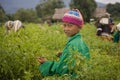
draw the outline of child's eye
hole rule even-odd
[[[64,27],[72,27],[74,25],[72,24],[63,24]]]
[[[68,24],[69,27],[72,27],[74,25],[72,24]]]
[[[63,26],[66,26],[66,24],[63,24]]]

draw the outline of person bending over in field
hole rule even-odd
[[[60,54],[60,58],[58,62],[56,61],[49,61],[45,58],[44,57],[40,57],[38,60],[41,64],[40,63],[39,69],[40,73],[44,76],[51,76],[55,74],[59,75],[68,74],[71,72],[71,75],[75,76],[73,75],[75,75],[74,70],[72,73],[69,69],[69,64],[68,65],[69,61],[74,58],[70,56],[75,53],[73,53],[71,52],[76,51],[77,51],[76,53],[79,54],[80,54],[84,57],[85,57],[86,60],[89,60],[90,58],[89,48],[88,47],[82,39],[81,35],[79,31],[82,27],[84,23],[83,18],[79,10],[78,9],[74,9],[72,10],[71,10],[65,13],[62,19],[63,23],[63,29],[68,38],[68,43],[67,41],[66,45],[63,50],[61,56]],[[76,64],[76,60],[75,62],[76,59],[74,59],[74,60],[71,64],[70,62],[71,65],[72,63],[73,68]],[[68,59],[69,57],[70,59]]]
[[[112,19],[110,18],[110,14],[107,13],[99,19],[97,23],[97,30],[96,35],[101,37],[102,40],[105,40],[112,41],[113,37],[112,35],[114,32],[113,27],[114,29],[114,24]]]

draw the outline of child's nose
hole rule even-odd
[[[67,26],[63,28],[65,29],[63,30],[69,30],[69,26]]]

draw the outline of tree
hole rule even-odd
[[[1,5],[0,6],[0,23],[6,21],[7,19],[7,15],[6,17],[5,12]]]
[[[14,20],[15,18],[14,19],[14,14],[6,14],[6,15],[9,21],[10,20]]]
[[[88,22],[89,22],[90,18],[91,18],[96,7],[97,6],[95,1],[93,0],[71,0],[71,2],[70,6],[72,9],[75,8],[79,9],[83,15],[85,21]]]
[[[56,8],[60,8],[64,7],[64,4],[62,0],[43,0],[41,3],[36,6],[36,10],[39,17],[42,18],[53,15],[54,13],[54,9]]]
[[[15,19],[18,19],[24,22],[36,22],[37,18],[37,14],[35,10],[31,9],[24,9],[22,8],[18,10],[15,14]]]
[[[109,4],[106,6],[107,10],[111,15],[113,17],[119,18],[120,20],[120,3],[116,3],[114,4]]]
[[[0,3],[0,9],[1,9],[4,14],[5,12],[2,6],[1,5]]]

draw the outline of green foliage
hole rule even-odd
[[[5,12],[2,6],[1,5],[0,3],[0,11],[1,9],[4,14]]]
[[[61,24],[54,24],[50,27],[49,27],[45,24],[42,25],[38,24],[28,23],[30,24],[25,24],[26,28],[19,31],[15,33],[11,31],[9,35],[5,35],[5,29],[4,27],[0,27],[0,80],[48,80],[73,80],[70,76],[70,74],[66,74],[61,76],[56,75],[52,76],[45,77],[43,78],[39,72],[38,69],[39,64],[37,60],[37,57],[41,56],[45,57],[50,60],[57,60],[56,54],[58,51],[62,51],[67,40],[67,38],[63,32],[62,27],[61,29]],[[90,24],[85,24],[81,31],[80,31],[82,36],[84,40],[88,45],[90,49],[91,57],[90,61],[89,62],[84,59],[81,55],[77,54],[77,52],[73,54],[72,58],[68,64],[74,60],[75,58],[77,63],[76,63],[75,67],[71,66],[69,66],[70,70],[74,69],[78,76],[74,79],[77,80],[119,80],[120,76],[120,53],[119,55],[120,50],[115,43],[106,41],[102,41],[100,38],[95,35],[96,29],[94,25]]]
[[[15,13],[14,18],[17,19],[18,19],[24,22],[37,22],[38,18],[37,20],[37,14],[35,10],[31,9],[24,9],[22,8],[20,9]]]
[[[64,4],[62,0],[48,0],[44,1],[44,2],[37,5],[36,7],[37,15],[41,18],[45,18],[45,17],[53,15],[54,13],[55,8],[60,8],[64,7]]]
[[[6,21],[8,19],[6,15],[5,16],[5,12],[2,6],[1,5],[0,3],[0,26],[1,24],[1,23]]]
[[[0,23],[3,22],[5,22],[7,20],[7,16],[6,16],[4,11],[2,7],[0,7]]]
[[[85,21],[88,22],[89,22],[90,18],[91,18],[96,7],[96,2],[93,0],[72,0],[70,6],[72,8],[76,8],[80,10],[83,15]]]
[[[120,13],[119,15],[120,11],[120,3],[117,3],[113,4],[108,4],[107,6],[107,10],[111,15],[113,17],[117,20],[120,20]]]
[[[6,14],[6,15],[8,19],[9,20],[13,20],[14,22],[15,18],[15,14]]]

